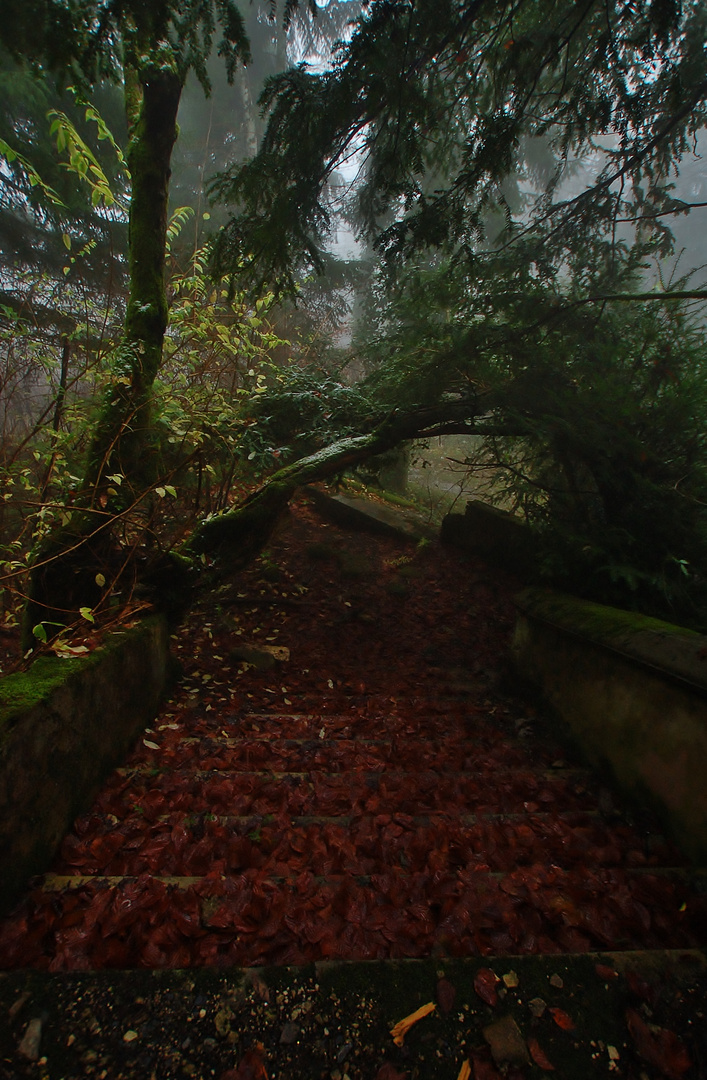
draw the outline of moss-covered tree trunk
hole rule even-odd
[[[169,51],[160,47],[150,55],[135,47],[135,63],[126,62],[125,95],[129,134],[128,159],[132,184],[129,237],[129,294],[123,339],[114,353],[111,383],[91,443],[78,507],[68,525],[52,533],[35,554],[24,621],[23,648],[33,645],[32,628],[45,621],[67,624],[77,619],[80,607],[94,608],[103,594],[95,575],[109,564],[112,550],[112,526],[117,515],[149,489],[154,475],[154,450],[151,425],[153,384],[160,367],[168,313],[165,286],[166,241],[171,156],[177,133],[176,120],[182,85]],[[110,478],[119,473],[121,484]]]
[[[86,477],[90,506],[106,493],[106,475],[118,473],[126,479],[119,494],[121,503],[141,493],[149,483],[152,460],[151,411],[153,384],[162,362],[162,349],[168,314],[165,287],[166,243],[171,156],[177,133],[176,119],[182,88],[179,76],[170,64],[155,57],[151,62],[126,70],[125,91],[129,136],[127,158],[132,180],[129,233],[129,294],[123,339],[114,359],[113,380],[90,448]]]
[[[470,434],[475,416],[490,407],[488,395],[483,402],[454,402],[404,413],[394,413],[369,434],[344,439],[285,467],[274,474],[241,504],[233,509],[205,520],[193,533],[184,553],[188,555],[205,553],[225,557],[231,569],[247,565],[265,546],[278,520],[298,487],[337,475],[414,438],[424,438],[445,434]]]

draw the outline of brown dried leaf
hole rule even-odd
[[[574,1022],[568,1014],[560,1008],[550,1006],[549,1011],[557,1025],[562,1029],[568,1031],[574,1030],[575,1026]]]
[[[456,990],[449,980],[443,977],[437,982],[437,1001],[440,1011],[444,1015],[448,1015],[451,1011],[453,1007],[456,994]]]
[[[551,1064],[535,1037],[529,1037],[527,1040],[527,1045],[533,1060],[539,1067],[547,1071],[555,1071],[555,1067]]]
[[[499,980],[495,973],[491,969],[485,968],[481,968],[477,972],[474,978],[474,988],[479,997],[486,1003],[492,1007],[496,1005],[498,1001],[496,986]]]
[[[643,1059],[661,1071],[668,1080],[679,1080],[692,1064],[690,1057],[685,1046],[679,1037],[669,1029],[657,1027],[649,1028],[636,1011],[632,1009],[626,1009],[626,1022],[639,1054]]]
[[[407,1080],[408,1072],[400,1073],[395,1066],[390,1063],[385,1063],[380,1068],[376,1076],[375,1080]]]

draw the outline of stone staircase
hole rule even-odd
[[[444,970],[457,961],[485,971],[495,957],[504,969],[532,956],[545,965],[582,954],[699,949],[707,940],[707,904],[698,876],[645,813],[622,808],[619,798],[546,730],[546,718],[516,694],[505,665],[513,582],[490,576],[483,565],[440,548],[407,546],[391,537],[353,536],[319,520],[302,505],[263,561],[196,609],[174,643],[184,667],[181,684],[132,754],[64,842],[57,862],[0,928],[0,965],[54,972],[127,969],[225,969],[427,958]],[[244,640],[263,669],[237,661]]]

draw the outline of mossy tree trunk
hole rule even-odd
[[[142,50],[137,37],[125,61],[125,96],[129,135],[128,158],[132,185],[129,230],[129,294],[123,338],[113,357],[112,381],[90,444],[81,497],[69,523],[46,538],[35,554],[24,621],[23,648],[33,645],[32,628],[43,621],[68,624],[77,619],[80,607],[93,608],[101,599],[101,589],[95,582],[97,572],[106,570],[113,550],[112,527],[118,515],[142,496],[154,481],[155,453],[152,436],[152,390],[160,366],[168,313],[165,286],[166,245],[171,157],[177,134],[176,118],[183,84],[167,49]],[[123,478],[120,485],[108,479],[116,473]]]
[[[168,314],[165,286],[166,243],[171,156],[177,133],[176,117],[183,86],[176,70],[161,56],[139,66],[126,68],[125,93],[129,135],[127,158],[132,180],[129,232],[129,293],[123,339],[114,359],[113,381],[91,444],[85,480],[91,506],[99,499],[104,502],[108,486],[107,475],[118,473],[126,479],[118,495],[108,496],[123,505],[148,487],[152,460],[151,411],[153,384],[162,363],[162,349]]]
[[[484,400],[448,403],[437,407],[423,408],[406,413],[394,413],[369,434],[344,439],[285,467],[274,474],[240,505],[229,511],[205,520],[194,532],[184,551],[188,555],[211,554],[227,559],[230,569],[246,566],[264,547],[284,510],[299,487],[331,477],[353,468],[414,438],[427,438],[445,434],[474,434],[474,418],[489,408],[488,395]]]

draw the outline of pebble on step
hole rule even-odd
[[[39,1018],[33,1018],[29,1022],[22,1038],[18,1046],[18,1053],[27,1060],[34,1061],[38,1061],[42,1029],[42,1020]]]

